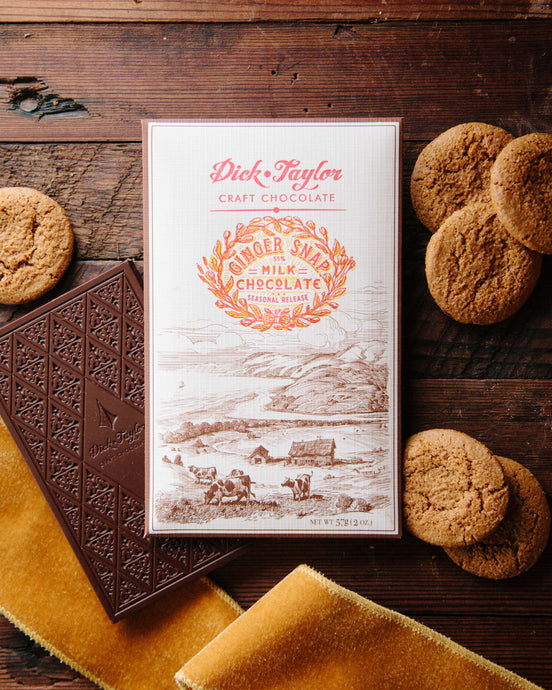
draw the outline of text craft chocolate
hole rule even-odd
[[[0,412],[111,620],[118,620],[193,577],[197,577],[244,551],[244,543],[228,539],[157,538],[145,536],[144,486],[145,482],[144,445],[144,323],[142,287],[131,264],[127,261],[0,329]]]
[[[147,367],[148,530],[153,534],[261,535],[395,535],[399,533],[398,468],[398,329],[400,157],[400,121],[359,121],[335,122],[152,121],[144,124],[146,191],[145,211]]]

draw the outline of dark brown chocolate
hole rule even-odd
[[[243,552],[248,544],[236,539],[145,537],[144,313],[142,284],[131,263],[127,261],[0,329],[0,412],[111,620],[116,621],[192,578],[202,575]]]

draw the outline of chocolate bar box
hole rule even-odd
[[[144,123],[146,293],[146,451],[148,460],[147,525],[150,534],[259,535],[395,535],[399,534],[398,419],[398,345],[401,122],[393,120],[303,121],[206,121],[155,121]]]

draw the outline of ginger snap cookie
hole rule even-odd
[[[490,180],[492,167],[501,150],[512,140],[513,136],[501,128],[480,122],[468,122],[448,129],[427,145],[418,156],[411,177],[411,198],[415,213],[421,222],[432,232],[436,232],[442,223],[455,211],[472,202],[490,202]]]
[[[510,233],[520,242],[531,249],[546,254],[552,254],[552,134],[544,133],[533,133],[514,139],[501,152],[494,163],[491,174],[491,198],[500,219]]]
[[[403,497],[405,525],[410,532],[421,539],[432,544],[450,547],[471,544],[481,540],[495,529],[503,519],[507,510],[509,491],[499,462],[486,446],[468,435],[458,431],[447,429],[431,429],[411,436],[405,446],[403,462],[404,492]]]
[[[492,204],[474,203],[463,208],[449,217],[431,238],[426,249],[425,271],[430,292],[439,307],[458,322],[483,325],[499,322],[514,314],[526,301],[536,285],[541,269],[542,257],[518,242],[506,230],[499,220]]]
[[[525,572],[534,565],[544,550],[548,541],[550,530],[550,512],[545,493],[535,476],[524,466],[508,458],[497,457],[509,488],[510,499],[508,509],[504,519],[495,530],[481,541],[469,546],[445,548],[446,552],[455,563],[465,570],[479,576],[494,580],[510,578]]]
[[[0,304],[19,304],[36,299],[52,288],[60,279],[69,265],[73,253],[74,239],[73,231],[67,215],[57,202],[37,190],[21,187],[0,188]]]

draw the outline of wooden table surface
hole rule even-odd
[[[546,257],[538,286],[522,311],[504,323],[486,327],[458,325],[441,313],[429,296],[422,266],[428,234],[412,213],[407,184],[417,154],[429,140],[452,125],[473,120],[499,125],[518,135],[534,131],[552,131],[552,9],[550,3],[507,0],[492,4],[477,0],[454,4],[405,0],[268,0],[261,2],[198,0],[132,0],[77,2],[0,0],[0,185],[34,187],[54,197],[68,211],[77,235],[76,258],[56,294],[93,276],[122,258],[142,259],[141,119],[175,117],[404,117],[402,411],[404,436],[431,427],[453,427],[477,437],[497,453],[523,462],[539,479],[549,496],[552,491],[552,257]],[[552,688],[552,546],[531,571],[507,582],[481,580],[457,568],[442,551],[405,534],[401,540],[351,539],[262,539],[249,554],[212,573],[213,579],[246,608],[302,561],[356,592],[417,619],[462,644],[546,688]],[[0,619],[0,688],[90,688],[94,685],[47,654],[5,620]],[[23,311],[0,308],[0,323]]]

